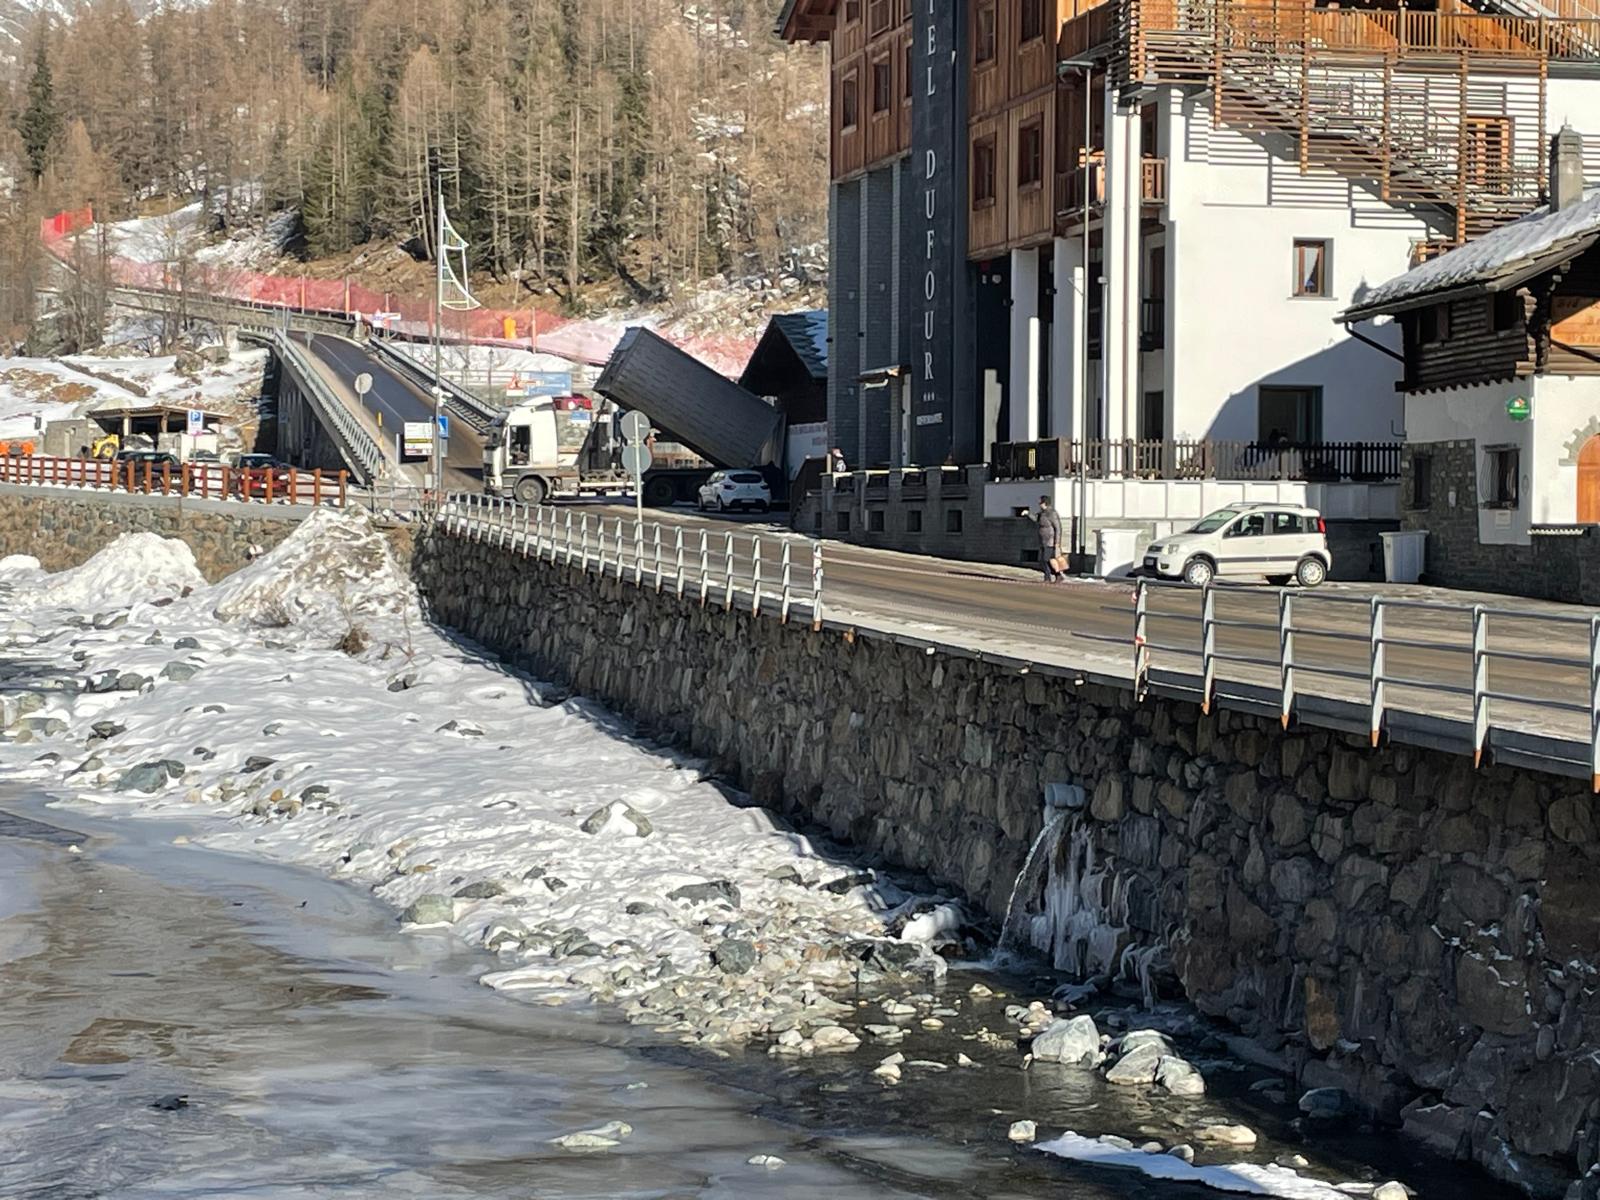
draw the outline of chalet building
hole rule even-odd
[[[1600,602],[1600,187],[1586,189],[1581,139],[1569,128],[1553,139],[1548,205],[1374,288],[1341,316],[1347,322],[1390,316],[1404,333],[1402,379],[1406,440],[1401,471],[1404,526],[1427,531],[1426,569],[1430,582],[1593,603]]]
[[[832,361],[827,404],[831,438],[866,477],[826,495],[813,521],[869,542],[921,548],[905,513],[870,514],[901,472],[960,466],[965,492],[982,492],[981,518],[962,520],[972,558],[1029,554],[1028,540],[1004,533],[1017,508],[1051,492],[1085,550],[1095,527],[1130,525],[1158,534],[1234,498],[1311,502],[1336,519],[1393,525],[1399,520],[1399,330],[1385,321],[1341,329],[1335,317],[1400,270],[1533,211],[1547,194],[1546,136],[1566,121],[1600,123],[1600,15],[1530,19],[1486,1],[1435,0],[1410,7],[1225,0],[790,0],[780,20],[784,37],[830,44],[832,76]]]

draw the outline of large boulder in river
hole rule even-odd
[[[118,791],[135,791],[150,794],[163,790],[171,781],[180,778],[184,772],[184,764],[176,760],[165,759],[141,763],[124,771],[116,786]]]
[[[614,801],[590,814],[579,827],[582,831],[591,835],[610,834],[620,834],[625,836],[644,837],[652,833],[652,826],[648,819],[623,801]]]
[[[420,925],[432,925],[452,923],[454,919],[454,905],[451,898],[437,894],[426,894],[419,897],[402,913],[402,921],[407,924]]]
[[[1080,1015],[1069,1018],[1057,1019],[1033,1040],[1030,1051],[1036,1061],[1060,1063],[1067,1066],[1094,1067],[1101,1061],[1100,1035],[1093,1018],[1087,1015]]]

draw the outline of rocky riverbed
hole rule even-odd
[[[383,539],[359,518],[322,514],[239,574],[208,587],[182,543],[130,534],[76,569],[49,576],[24,559],[0,562],[0,764],[85,812],[183,822],[206,847],[303,865],[366,889],[395,912],[402,940],[446,935],[483,953],[473,969],[486,986],[540,1005],[619,1015],[733,1085],[758,1069],[781,1108],[824,1122],[869,1118],[889,1129],[973,1131],[998,1154],[1076,1164],[1072,1171],[1135,1172],[1159,1189],[1199,1186],[1320,1200],[1352,1195],[1488,1196],[1486,1188],[1443,1169],[1401,1170],[1402,1185],[1370,1165],[1389,1153],[1355,1127],[1339,1095],[1290,1096],[1272,1075],[1248,1072],[1217,1036],[1179,1008],[1146,1014],[1133,999],[1050,992],[1055,983],[950,971],[986,951],[955,897],[790,826],[604,711],[518,675],[425,622]],[[623,1118],[582,1129],[583,1150],[608,1151],[627,1142]],[[1321,1158],[1291,1144],[1326,1141]]]

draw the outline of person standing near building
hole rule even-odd
[[[1037,513],[1027,510],[1023,510],[1025,516],[1036,523],[1040,549],[1040,564],[1046,583],[1053,583],[1064,577],[1065,560],[1061,553],[1062,537],[1062,527],[1059,515],[1047,495],[1040,497]]]
[[[831,474],[842,474],[847,473],[847,466],[842,450],[838,446],[829,451],[828,460],[828,469]]]

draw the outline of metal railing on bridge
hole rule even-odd
[[[391,366],[411,378],[431,393],[436,381],[440,385],[447,408],[480,434],[488,430],[503,410],[489,403],[455,382],[443,376],[436,376],[430,363],[381,339],[374,338],[367,343],[369,349]]]
[[[1328,699],[1340,700],[1360,711],[1365,733],[1376,747],[1389,723],[1407,714],[1458,722],[1467,732],[1475,765],[1503,736],[1544,739],[1566,747],[1553,757],[1600,792],[1600,614],[1505,608],[1417,599],[1216,585],[1201,588],[1140,578],[1135,584],[1132,642],[1134,687],[1142,697],[1162,670],[1153,655],[1181,659],[1185,666],[1165,673],[1196,693],[1203,710],[1210,711],[1224,678],[1272,701],[1285,728],[1304,706],[1322,707]],[[1525,683],[1506,678],[1522,668]],[[1328,725],[1327,712],[1318,711],[1317,722]],[[1160,641],[1153,624],[1167,628]],[[1354,618],[1339,621],[1340,610]]]
[[[367,483],[377,479],[385,473],[386,459],[378,443],[361,421],[331,389],[300,346],[282,332],[275,331],[254,331],[247,335],[268,345],[280,363],[287,368],[304,393],[324,426],[339,446],[345,462]]]
[[[260,503],[272,503],[343,507],[349,502],[348,473],[290,468],[239,468],[220,463],[192,462],[175,467],[165,462],[30,456],[0,457],[0,483]]]
[[[736,531],[717,532],[682,525],[592,514],[576,506],[524,506],[512,500],[475,493],[449,493],[430,514],[431,521],[455,535],[504,548],[528,558],[563,564],[696,602],[773,616],[785,622],[802,613],[815,629],[824,621],[822,543]]]

